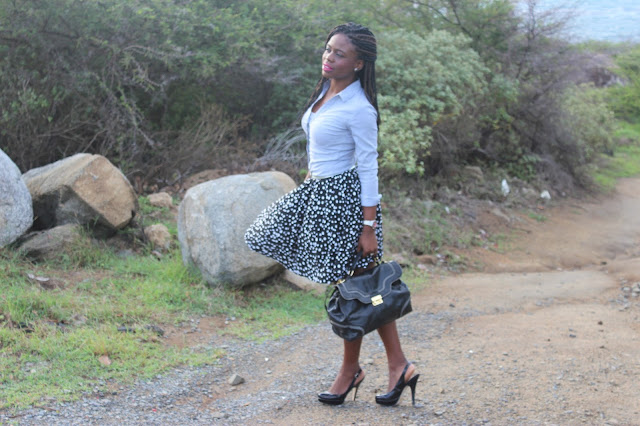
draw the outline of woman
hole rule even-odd
[[[300,186],[263,211],[246,233],[245,240],[251,249],[273,258],[295,273],[320,283],[330,283],[346,276],[355,265],[356,274],[374,266],[374,258],[382,256],[382,225],[378,192],[377,139],[379,119],[375,79],[376,39],[368,28],[352,23],[334,27],[328,36],[322,58],[322,75],[305,109],[301,124],[308,138],[307,147],[309,174]],[[388,394],[376,396],[376,402],[383,405],[395,405],[406,385],[411,388],[413,401],[418,375],[414,375],[415,367],[403,356],[395,321],[379,328],[378,332],[384,344],[388,361],[389,377]],[[318,395],[319,401],[331,405],[342,404],[347,394],[354,388],[354,400],[365,375],[358,363],[362,338],[345,342],[342,366],[330,389]],[[359,252],[362,258],[356,261]]]

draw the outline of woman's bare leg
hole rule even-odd
[[[351,341],[344,340],[344,347],[343,362],[340,370],[329,391],[331,393],[336,394],[340,394],[344,393],[360,368],[359,363],[359,358],[362,341],[362,337]],[[354,272],[354,276],[359,275],[375,266],[375,262],[372,262],[364,268],[357,268]],[[364,370],[357,380],[357,384],[364,379]]]
[[[344,340],[344,347],[343,362],[339,373],[328,392],[336,394],[341,394],[345,392],[356,374],[360,368],[359,361],[360,350],[362,342],[362,338],[358,338],[358,339],[351,341]],[[364,379],[364,371],[357,380],[357,383]]]
[[[408,362],[402,350],[395,321],[392,322],[378,328],[378,332],[383,342],[387,356],[389,373],[388,392],[395,386],[405,366]],[[405,375],[405,380],[410,379],[415,370],[414,366],[410,365]]]

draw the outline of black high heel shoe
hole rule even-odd
[[[409,380],[405,382],[405,375],[409,365],[411,364],[407,363],[398,381],[393,389],[389,392],[385,394],[376,396],[376,403],[386,406],[392,406],[396,404],[400,398],[405,387],[408,386],[410,387],[412,394],[412,405],[415,406],[415,389],[419,376],[419,374],[412,376]]]
[[[357,384],[355,383],[359,376],[361,375],[362,371],[360,368],[354,376],[349,386],[346,391],[342,394],[334,394],[327,392],[323,392],[318,395],[318,400],[323,403],[330,405],[339,405],[343,403],[348,393],[355,387],[353,397],[353,401],[355,401],[358,389],[364,378],[359,382]]]

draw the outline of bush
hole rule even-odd
[[[640,122],[640,45],[636,45],[631,49],[617,56],[616,61],[617,68],[614,70],[626,80],[624,85],[614,86],[609,89],[611,106],[619,118],[632,122]]]
[[[143,165],[149,153],[153,153],[163,140],[165,117],[157,114],[154,121],[154,106],[167,104],[167,97],[173,84],[181,80],[205,82],[211,75],[230,65],[233,57],[250,55],[258,49],[248,42],[253,34],[236,30],[240,26],[252,27],[229,9],[220,9],[212,14],[204,1],[191,2],[188,7],[161,0],[124,2],[117,0],[107,0],[100,2],[80,2],[69,0],[53,0],[39,3],[5,2],[0,10],[0,25],[3,29],[3,36],[0,40],[0,103],[2,111],[0,118],[2,146],[23,170],[79,152],[102,153],[127,171]],[[191,114],[194,122],[200,111],[193,109],[182,113],[182,117]]]
[[[472,108],[476,99],[485,93],[486,85],[484,78],[485,69],[476,53],[468,47],[468,40],[462,36],[455,36],[443,31],[434,31],[424,36],[402,30],[383,33],[380,39],[380,52],[377,64],[378,73],[379,105],[382,116],[379,143],[381,155],[380,166],[388,171],[397,173],[422,174],[425,169],[425,162],[430,153],[429,149],[434,138],[434,131],[444,135],[447,126],[461,118],[464,112],[466,120],[474,118],[467,116],[466,108]]]
[[[338,15],[357,17],[347,10],[358,10],[360,1],[339,7],[323,5],[319,0],[313,0],[302,6],[291,0],[204,1],[176,2],[164,0],[112,0],[81,2],[70,0],[53,0],[45,2],[2,2],[0,8],[0,146],[24,171],[78,152],[104,154],[130,177],[162,180],[166,183],[207,166],[230,165],[229,159],[247,164],[260,154],[262,144],[273,134],[289,126],[317,80],[323,37],[334,24]],[[176,150],[178,159],[191,152],[193,161],[174,162]],[[225,135],[214,135],[216,127],[229,130]],[[308,18],[320,10],[324,11],[317,20]]]
[[[593,162],[597,154],[603,153],[612,154],[614,147],[615,118],[613,113],[609,108],[606,101],[604,91],[590,84],[570,87],[561,95],[560,101],[563,113],[559,118],[559,125],[566,130],[577,146],[580,154],[578,158],[573,159],[575,165]]]

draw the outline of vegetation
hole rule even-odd
[[[616,64],[615,72],[619,74],[626,84],[622,86],[614,86],[609,89],[611,100],[611,106],[619,118],[629,122],[636,123],[640,123],[640,46],[636,45],[623,50],[615,56]]]
[[[568,18],[558,10],[541,12],[533,0],[526,2],[526,12],[517,14],[512,1],[397,0],[378,2],[356,0],[338,5],[321,1],[257,0],[176,3],[162,0],[84,2],[57,0],[38,2],[0,1],[0,147],[25,171],[80,151],[104,154],[134,180],[162,186],[175,183],[204,168],[218,167],[233,171],[277,166],[299,179],[304,160],[304,145],[295,131],[300,110],[319,75],[318,64],[324,36],[334,24],[350,19],[371,26],[379,38],[379,86],[382,120],[380,147],[383,178],[420,175],[425,186],[434,177],[466,165],[504,169],[508,175],[531,181],[545,180],[560,191],[590,184],[585,169],[599,151],[611,151],[613,142],[596,140],[602,133],[582,134],[574,127],[604,113],[601,103],[591,109],[595,90],[586,90],[589,101],[581,104],[578,98],[595,44],[586,49],[564,42],[560,33]],[[610,91],[611,106],[621,119],[637,117],[638,48],[614,52],[617,56],[617,71],[630,85]]]
[[[316,323],[323,318],[322,295],[303,291],[293,291],[290,285],[276,279],[264,285],[244,290],[208,287],[201,276],[183,265],[179,248],[175,247],[160,259],[133,235],[124,232],[108,245],[87,236],[74,246],[60,252],[57,257],[42,263],[33,263],[9,248],[0,249],[0,408],[35,406],[50,399],[73,400],[86,393],[105,392],[111,383],[126,384],[136,379],[150,378],[178,365],[200,365],[214,363],[225,351],[206,342],[207,335],[201,340],[191,342],[175,341],[176,337],[160,338],[164,333],[188,337],[184,331],[191,331],[200,319],[207,318],[219,325],[216,333],[258,341],[293,333],[308,323]],[[165,208],[152,207],[144,197],[140,197],[140,222],[164,223],[175,237],[176,229],[172,214]],[[126,250],[120,249],[119,240],[128,241]]]
[[[208,288],[200,277],[192,274],[182,264],[179,251],[175,250],[160,261],[147,254],[121,258],[106,247],[100,247],[101,256],[90,263],[76,258],[80,251],[60,258],[59,264],[33,265],[4,248],[0,254],[0,408],[36,405],[49,398],[64,400],[74,399],[87,392],[106,391],[110,382],[126,384],[137,378],[148,378],[163,372],[173,366],[211,364],[224,353],[221,349],[205,343],[197,345],[172,345],[157,336],[161,331],[178,328],[177,333],[184,334],[183,327],[191,329],[193,320],[205,316],[220,318],[219,323],[229,322],[219,332],[247,339],[261,340],[291,333],[306,324],[318,322],[323,316],[321,296],[293,290],[281,283],[275,282],[267,288],[259,287],[247,292]],[[81,281],[74,280],[79,263],[83,265]]]
[[[402,30],[386,33],[381,41],[380,58],[377,69],[384,77],[379,84],[380,95],[379,106],[386,116],[380,130],[381,168],[391,172],[396,171],[411,174],[422,174],[429,155],[434,131],[441,133],[446,123],[458,123],[469,118],[465,114],[473,110],[476,100],[486,94],[484,75],[487,71],[476,52],[468,47],[468,39],[463,36],[455,36],[443,31],[433,31],[424,36]]]
[[[595,183],[601,188],[605,190],[612,190],[615,186],[616,182],[619,178],[630,177],[640,174],[640,125],[621,121],[619,127],[614,136],[625,143],[616,148],[612,155],[600,156],[591,173],[593,174]]]

